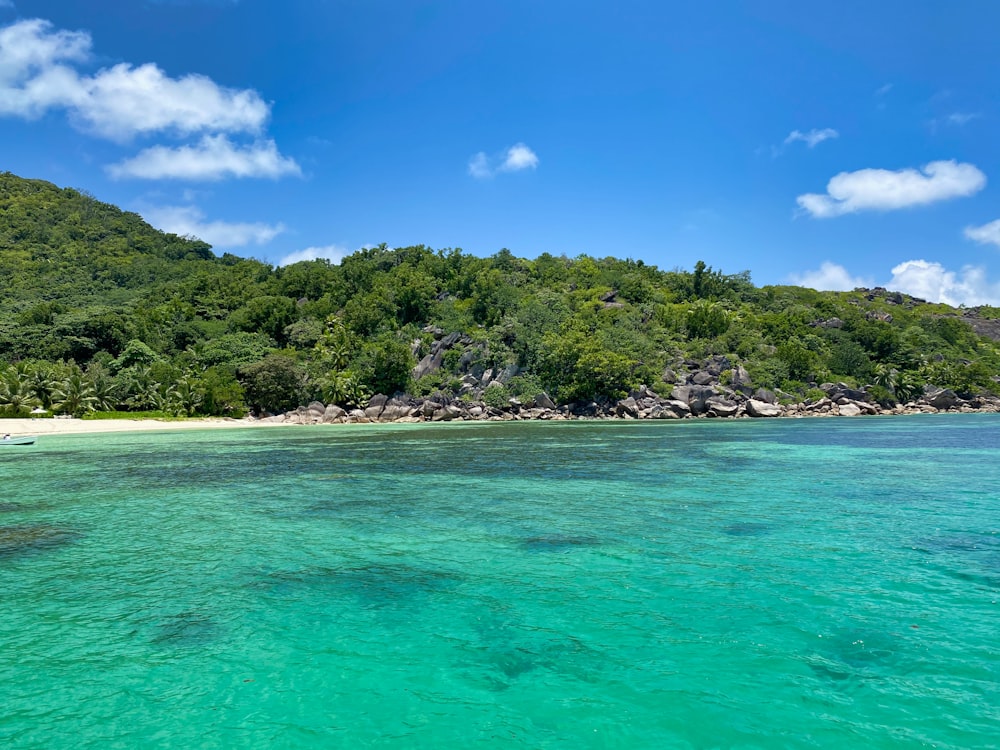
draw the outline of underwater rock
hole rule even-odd
[[[23,525],[0,526],[0,559],[11,558],[17,556],[53,549],[73,543],[81,536],[78,532],[70,528],[47,524],[25,524]]]

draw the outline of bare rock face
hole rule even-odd
[[[693,414],[697,415],[704,413],[707,409],[706,403],[708,399],[716,395],[714,389],[708,386],[694,385],[688,385],[684,386],[678,386],[673,389],[671,393],[671,399],[685,403]]]
[[[673,400],[667,400],[653,406],[649,413],[648,418],[653,419],[682,419],[690,415],[690,410],[685,402]]]
[[[722,418],[726,418],[736,416],[739,407],[737,403],[720,397],[712,397],[706,401],[709,415]]]
[[[547,393],[541,392],[535,396],[534,401],[535,407],[550,410],[555,410],[556,406]]]
[[[754,393],[752,399],[758,401],[773,405],[777,403],[777,397],[772,391],[762,388],[758,388]]]
[[[732,369],[730,384],[733,389],[742,393],[748,396],[752,394],[752,383],[750,375],[742,365],[738,365]]]
[[[717,381],[717,377],[705,370],[700,370],[691,375],[691,382],[696,385],[709,385]]]
[[[388,397],[383,394],[375,394],[370,400],[368,406],[364,410],[366,416],[371,420],[376,420],[380,415],[384,406],[388,401]]]
[[[776,417],[781,416],[782,408],[778,405],[769,403],[755,399],[750,399],[746,402],[745,409],[748,416],[757,418]]]
[[[413,407],[403,401],[395,399],[392,399],[385,404],[379,417],[381,421],[395,421],[410,417],[413,411]]]
[[[334,404],[330,404],[325,408],[322,420],[323,424],[329,424],[338,422],[346,415],[346,411],[340,407]]]
[[[961,406],[962,400],[954,391],[933,386],[929,386],[925,388],[925,392],[922,400],[936,409],[949,409]]]
[[[859,416],[862,412],[861,408],[856,404],[852,402],[846,403],[838,406],[839,414],[840,416],[851,417]]]
[[[843,383],[824,383],[819,386],[833,402],[840,403],[844,399],[857,402],[867,402],[869,399],[868,394],[862,390],[852,388]]]

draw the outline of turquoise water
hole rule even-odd
[[[998,747],[1000,714],[1000,418],[988,414],[877,419],[658,423],[538,423],[306,428],[44,437],[34,446],[0,452],[0,745],[6,748],[453,747],[567,748]]]

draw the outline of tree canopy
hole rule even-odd
[[[36,404],[75,413],[96,409],[156,409],[182,413],[240,413],[247,409],[272,411],[312,399],[358,404],[373,393],[444,391],[469,397],[507,398],[543,389],[562,402],[619,397],[641,385],[663,389],[663,372],[681,363],[720,355],[747,370],[755,385],[802,395],[824,380],[873,385],[889,401],[929,382],[965,393],[997,390],[1000,356],[996,341],[976,333],[972,324],[998,317],[995,309],[960,310],[883,290],[820,292],[792,286],[753,286],[749,272],[725,273],[699,261],[692,270],[663,270],[635,259],[552,256],[522,259],[505,249],[484,258],[453,248],[379,246],[358,251],[337,265],[321,259],[280,267],[231,255],[216,256],[206,243],[157,231],[138,217],[78,191],[0,173],[0,410],[19,414]]]

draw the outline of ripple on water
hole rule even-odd
[[[529,537],[523,540],[522,545],[527,551],[543,553],[552,553],[565,552],[575,549],[600,546],[601,542],[597,537],[591,536],[556,534],[546,534]]]

